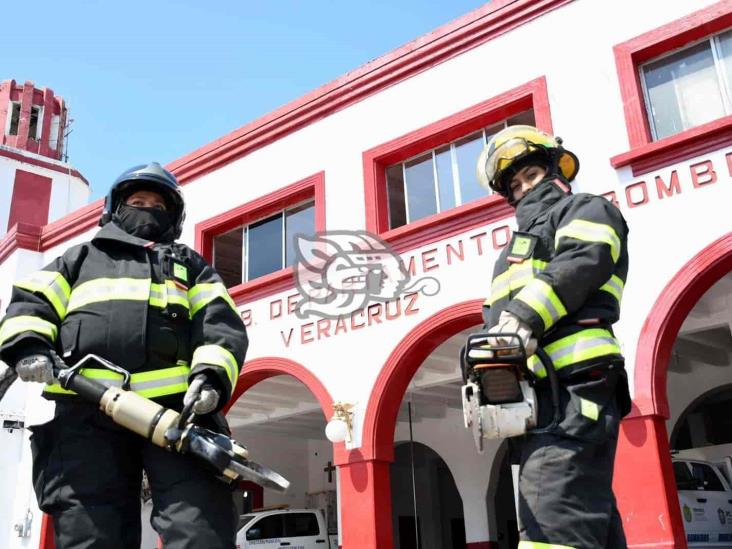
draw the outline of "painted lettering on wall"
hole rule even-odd
[[[685,168],[679,168],[672,170],[668,176],[650,175],[644,179],[632,183],[626,186],[624,191],[611,191],[601,194],[619,207],[637,208],[656,200],[665,200],[683,194],[684,190],[688,191],[707,187],[719,182],[719,173],[712,160],[708,159],[689,165]],[[725,154],[726,168],[729,176],[732,176],[732,152]]]
[[[291,294],[273,299],[263,304],[255,304],[256,310],[250,308],[239,311],[246,327],[257,325],[258,321],[292,320],[297,323],[280,330],[280,337],[282,345],[289,348],[294,345],[306,345],[348,333],[384,325],[400,318],[419,314],[425,300],[430,298],[424,294],[416,293],[406,294],[387,302],[377,302],[348,314],[331,319],[324,318],[301,323],[295,314],[296,306],[301,297],[296,290]],[[508,224],[489,229],[479,230],[455,237],[426,249],[409,252],[402,258],[411,276],[417,276],[425,273],[436,274],[441,270],[487,254],[493,254],[507,245],[511,237],[511,228]]]

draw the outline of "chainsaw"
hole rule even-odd
[[[465,428],[471,429],[478,453],[484,452],[484,439],[498,439],[519,436],[529,433],[549,432],[559,423],[561,416],[559,405],[559,383],[551,360],[541,347],[536,353],[546,369],[550,385],[554,410],[552,422],[546,427],[538,428],[538,402],[534,386],[538,378],[527,368],[527,357],[521,338],[516,334],[494,333],[478,333],[469,335],[466,345],[462,348],[460,357],[465,383],[461,390]],[[509,343],[495,344],[497,338]]]
[[[192,456],[207,466],[223,480],[232,483],[247,480],[284,493],[289,486],[289,481],[266,467],[248,459],[248,450],[232,438],[194,424],[192,410],[195,400],[184,407],[180,413],[162,406],[129,390],[130,372],[97,355],[89,354],[68,368],[59,357],[52,352],[55,365],[54,372],[59,383],[64,389],[72,390],[85,400],[96,405],[117,424],[144,437],[156,445],[170,451]],[[122,375],[122,385],[110,387],[78,373],[85,367],[96,367],[101,366]],[[0,400],[18,376],[13,369],[9,368],[0,374]]]

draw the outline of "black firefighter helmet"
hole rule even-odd
[[[171,216],[171,222],[174,228],[174,238],[178,238],[182,230],[182,225],[185,218],[185,203],[176,178],[173,174],[165,169],[157,162],[135,166],[122,173],[114,182],[105,198],[104,206],[99,225],[102,226],[111,221],[120,204],[129,196],[136,191],[145,190],[159,193],[166,202],[167,210]]]

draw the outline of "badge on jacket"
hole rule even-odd
[[[532,256],[538,240],[538,237],[529,233],[514,232],[509,246],[507,261],[511,263],[520,263]]]

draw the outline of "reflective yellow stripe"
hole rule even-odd
[[[192,363],[192,368],[194,368],[199,364],[208,364],[218,366],[224,368],[226,372],[232,387],[236,384],[236,380],[238,376],[238,364],[233,354],[221,346],[215,345],[205,345],[197,348],[193,354]]]
[[[615,230],[609,225],[592,222],[580,219],[575,219],[566,226],[559,229],[555,234],[555,248],[559,248],[559,242],[561,238],[572,238],[583,241],[604,243],[610,246],[613,262],[617,262],[620,254],[621,242]]]
[[[548,543],[527,541],[520,541],[517,549],[576,549],[575,547]]]
[[[594,402],[580,397],[581,414],[586,417],[593,420],[593,421],[597,421],[599,417],[599,408],[598,404]]]
[[[544,347],[544,349],[551,359],[556,370],[584,361],[604,356],[621,354],[621,349],[619,343],[608,330],[597,328],[583,330],[574,334],[558,340]],[[546,376],[545,368],[537,356],[533,355],[527,361],[529,369],[533,371],[537,377],[542,378]]]
[[[56,339],[58,333],[58,329],[56,325],[44,319],[34,316],[17,316],[5,320],[0,327],[0,346],[9,339],[21,333],[28,331],[38,333],[46,337],[53,343]]]
[[[236,307],[225,286],[221,283],[204,283],[193,286],[188,292],[188,299],[190,303],[190,314],[192,318],[195,314],[213,300],[220,297],[236,311]]]
[[[89,304],[97,302],[103,302],[115,300],[148,301],[151,289],[151,279],[115,278],[100,278],[83,283],[72,290],[68,307],[68,312]]]
[[[516,291],[520,289],[533,279],[534,275],[545,270],[547,265],[545,261],[535,259],[531,261],[526,261],[516,264],[511,264],[507,270],[496,277],[493,281],[491,287],[491,294],[488,305],[490,305],[510,294],[510,292]]]
[[[51,304],[56,312],[61,321],[65,318],[68,303],[70,294],[70,287],[68,283],[61,273],[48,271],[38,271],[18,281],[13,285],[19,288],[43,295]]]
[[[179,287],[171,280],[168,280],[163,284],[150,283],[150,294],[149,301],[150,305],[155,307],[164,308],[169,304],[177,304],[189,309],[189,302],[187,292]]]
[[[624,284],[621,278],[613,274],[610,279],[602,286],[600,288],[601,291],[605,291],[609,293],[615,297],[619,305],[621,301],[624,288]]]
[[[543,280],[535,278],[521,290],[515,299],[523,302],[536,312],[542,318],[544,325],[544,329],[547,330],[561,318],[567,314],[566,309],[552,287]]]
[[[146,398],[153,398],[186,392],[188,385],[188,377],[191,369],[183,361],[179,361],[177,366],[168,368],[137,373],[133,373],[130,377],[130,390]],[[123,380],[123,376],[108,369],[85,368],[80,370],[80,374],[87,378],[94,379],[108,387],[114,386],[121,387]],[[55,394],[75,394],[75,392],[63,388],[57,383],[45,385],[44,392]]]

